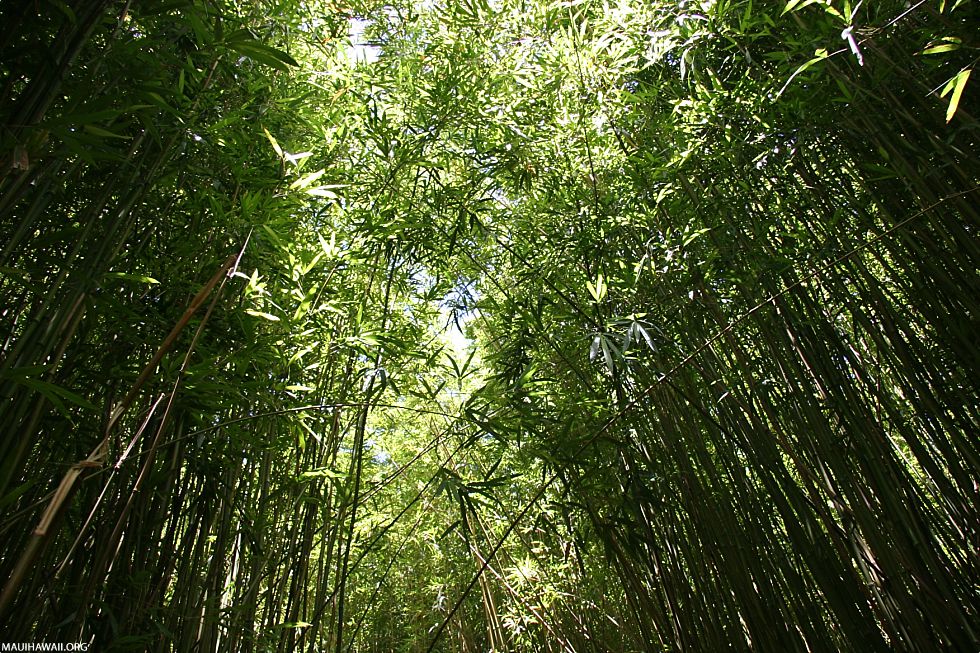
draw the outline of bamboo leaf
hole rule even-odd
[[[784,15],[789,12],[797,11],[809,5],[813,4],[819,0],[788,0],[788,1],[783,10],[781,15]]]
[[[269,141],[277,155],[281,158],[284,156],[283,151],[277,141],[265,127],[262,127],[263,131],[268,141]]]
[[[250,309],[246,309],[246,313],[253,316],[260,317],[266,320],[274,322],[279,322],[280,318],[272,314],[265,312],[257,311]]]
[[[130,140],[129,136],[116,133],[104,128],[89,124],[84,126],[84,130],[87,132],[100,137],[125,140]]]
[[[97,410],[93,404],[81,396],[56,384],[29,376],[13,373],[10,378],[16,382],[26,386],[38,392],[51,402],[58,412],[69,419],[71,416],[66,407],[65,402],[87,410]]]
[[[148,284],[159,284],[159,281],[149,276],[118,272],[110,272],[105,274],[105,277],[110,278],[114,278]]]
[[[307,174],[293,182],[290,186],[290,189],[296,189],[305,188],[311,185],[315,181],[324,175],[326,171],[325,169],[320,169],[320,170],[313,172]],[[328,187],[320,187],[323,188],[330,188]]]
[[[287,53],[253,39],[229,40],[227,45],[233,50],[258,62],[269,66],[281,71],[288,72],[290,67],[296,67],[300,65]]]
[[[329,244],[321,234],[317,233],[318,241],[325,256],[332,259],[341,253],[341,249],[336,246],[336,232],[331,232]]]
[[[943,53],[958,50],[961,46],[961,39],[954,37],[946,37],[927,47],[919,53],[923,55]]]
[[[587,290],[596,302],[600,302],[606,295],[607,288],[603,274],[600,272],[594,284],[590,281],[587,281]]]
[[[605,364],[608,370],[611,374],[615,373],[615,360],[619,357],[619,353],[607,338],[603,337],[600,341],[601,348]]]
[[[814,65],[828,58],[828,51],[825,49],[819,49],[815,51],[815,56],[800,66],[792,73],[783,86],[778,92],[776,96],[777,99],[783,94],[793,80],[799,75]]]
[[[948,124],[952,119],[956,112],[964,89],[973,69],[963,69],[956,76],[949,81],[939,97],[944,97],[952,92],[946,114],[946,123]]]

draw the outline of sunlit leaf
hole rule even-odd
[[[948,82],[941,94],[941,98],[951,93],[945,119],[948,124],[951,121],[957,110],[964,89],[971,73],[973,69],[964,69]]]
[[[115,278],[149,284],[159,284],[160,282],[153,278],[146,276],[120,272],[110,272],[105,275],[108,278]]]
[[[266,137],[272,146],[274,150],[279,157],[283,157],[283,151],[280,146],[278,142],[264,126],[263,131]]]
[[[250,309],[246,309],[246,313],[253,316],[260,317],[266,320],[276,322],[280,321],[279,317],[269,313],[257,311]]]
[[[313,172],[307,174],[293,182],[290,186],[291,189],[305,188],[324,175],[326,171],[325,169],[320,169],[320,170]]]

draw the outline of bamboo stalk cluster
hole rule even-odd
[[[415,651],[966,651],[980,646],[978,350],[980,149],[972,81],[976,9],[967,3],[794,3],[765,10],[745,1],[688,3],[468,2],[347,9],[326,2],[122,2],[4,6],[0,83],[0,630],[8,641],[85,641],[110,650]],[[380,58],[354,65],[345,58],[350,20],[364,18]],[[475,342],[454,345],[443,333],[452,321]]]

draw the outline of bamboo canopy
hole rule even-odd
[[[792,0],[770,4],[745,0],[479,0],[400,2],[309,0],[47,0],[0,5],[0,382],[0,641],[83,643],[98,651],[603,651],[916,652],[980,650],[980,134],[977,120],[978,4],[964,0]]]

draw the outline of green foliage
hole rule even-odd
[[[976,649],[977,386],[978,248],[975,6],[966,2],[690,0],[677,3],[608,0],[397,3],[199,0],[106,2],[7,3],[0,43],[0,453],[0,627],[12,641],[91,641],[99,650],[568,651],[916,651]]]

